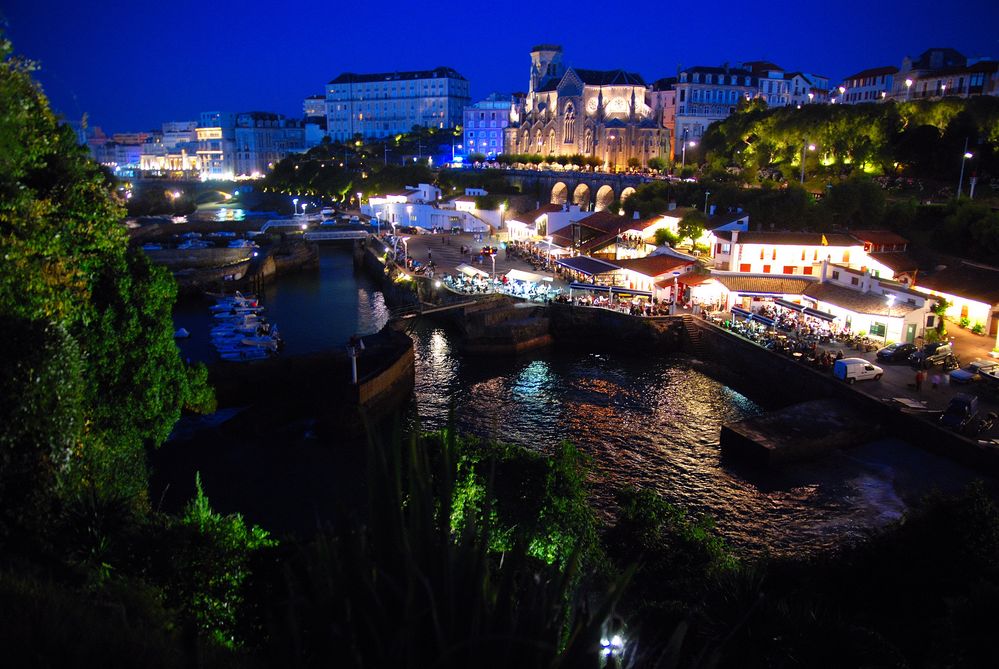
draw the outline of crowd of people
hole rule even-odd
[[[455,292],[471,295],[493,293],[510,295],[518,298],[532,301],[547,302],[552,301],[561,295],[561,289],[552,286],[550,282],[535,282],[512,280],[504,275],[495,279],[480,275],[473,276],[444,274],[442,279],[447,288]]]

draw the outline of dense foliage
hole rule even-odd
[[[79,364],[81,420],[66,423],[75,429],[70,457],[59,460],[60,470],[81,485],[122,491],[141,503],[146,489],[145,449],[159,445],[166,439],[183,406],[196,394],[204,409],[212,405],[211,395],[191,381],[205,378],[184,368],[172,336],[171,311],[176,291],[174,281],[164,269],[152,266],[141,252],[130,250],[121,220],[123,211],[104,172],[89,159],[70,128],[58,122],[37,84],[31,78],[32,65],[13,55],[9,41],[0,41],[0,253],[4,258],[4,270],[0,275],[0,315],[23,323],[26,332],[66,332],[72,341],[58,345],[69,365]],[[31,379],[14,375],[12,393],[32,398]],[[4,440],[9,448],[19,448],[13,438]],[[0,431],[19,429],[5,421]],[[51,391],[60,393],[60,384],[52,383]],[[72,407],[77,395],[66,399]],[[60,394],[49,400],[58,405]]]
[[[799,109],[788,107],[770,109],[752,105],[709,127],[701,143],[708,163],[718,168],[733,166],[746,171],[749,182],[775,168],[788,180],[798,180],[803,154],[807,177],[816,174],[838,176],[865,173],[875,175],[939,178],[947,182],[954,194],[966,143],[974,158],[969,167],[985,179],[999,176],[999,100],[989,95],[965,99],[951,98],[934,101],[896,102],[856,105],[807,105]]]

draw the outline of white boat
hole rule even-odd
[[[250,337],[246,337],[240,340],[240,343],[245,346],[252,347],[261,348],[276,352],[279,349],[280,341],[272,336],[252,336]]]
[[[247,349],[221,353],[220,356],[222,360],[238,362],[260,360],[268,358],[268,352],[262,349],[256,348],[247,348]]]
[[[161,244],[151,242],[143,244],[143,250],[147,251],[160,250],[163,248]]]
[[[211,244],[207,242],[196,240],[190,240],[181,244],[176,247],[180,250],[207,249],[211,247]]]
[[[190,337],[190,332],[182,327],[175,331],[174,336],[176,338],[186,338]]]
[[[255,248],[257,245],[253,242],[247,239],[239,239],[228,242],[228,248]]]

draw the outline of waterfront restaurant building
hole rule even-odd
[[[332,141],[339,142],[351,140],[357,135],[367,138],[382,138],[410,132],[414,126],[441,128],[459,126],[462,122],[464,109],[470,103],[469,82],[460,74],[450,67],[439,67],[432,70],[367,74],[343,73],[326,85],[327,131]]]
[[[942,297],[951,304],[945,315],[956,322],[967,317],[970,328],[980,322],[983,334],[995,341],[995,345],[999,348],[999,268],[963,261],[955,265],[939,270],[928,276],[921,276],[914,290],[928,295]]]

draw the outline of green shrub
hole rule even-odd
[[[958,322],[960,328],[966,328],[968,327],[970,323],[970,319],[967,317],[961,317]]]
[[[980,335],[984,333],[984,325],[981,321],[976,321],[970,330],[975,334]]]

